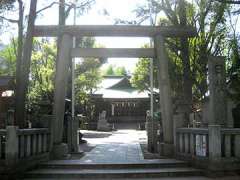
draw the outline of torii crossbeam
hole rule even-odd
[[[51,25],[47,26],[43,25],[45,26],[35,26],[34,35],[34,36],[39,37],[55,37],[60,33],[66,33],[73,36],[109,36],[136,37],[153,37],[159,35],[166,37],[193,37],[197,35],[197,34],[196,30],[192,27],[188,26],[185,27],[181,26],[145,26],[115,25],[75,25],[65,26]]]

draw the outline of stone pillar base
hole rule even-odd
[[[159,146],[158,150],[159,149],[160,156],[162,156],[173,157],[174,155],[174,145],[172,144],[164,143],[160,143]]]
[[[61,144],[54,144],[52,149],[51,156],[52,159],[66,159],[70,158],[70,154],[68,154],[68,145],[64,143],[59,143]]]

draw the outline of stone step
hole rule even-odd
[[[79,162],[79,160],[56,161],[52,161],[45,163],[40,164],[39,167],[40,168],[48,169],[46,168],[55,169],[132,169],[143,168],[147,169],[154,168],[161,168],[188,167],[188,163],[183,161],[179,161],[174,159],[162,159],[160,160],[150,160],[142,162],[132,163],[113,163],[115,164],[109,163],[85,163]]]
[[[28,178],[36,179],[45,178],[51,178],[66,179],[73,178],[71,179],[78,178],[97,178],[95,179],[102,178],[144,178],[165,177],[179,177],[196,176],[200,176],[204,173],[201,170],[188,167],[179,167],[177,168],[162,168],[140,169],[104,169],[51,169],[39,169],[32,171],[26,173],[25,176],[26,180]]]

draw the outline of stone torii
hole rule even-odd
[[[59,157],[66,153],[66,147],[62,144],[63,124],[65,104],[65,100],[67,81],[67,71],[71,61],[71,58],[76,57],[142,57],[157,58],[158,62],[160,99],[161,110],[162,114],[163,136],[163,144],[162,148],[163,155],[173,155],[173,151],[174,147],[173,142],[173,129],[172,106],[169,75],[168,70],[168,61],[166,56],[164,42],[165,44],[165,38],[170,37],[174,38],[187,37],[195,37],[197,34],[194,28],[187,26],[186,27],[180,26],[139,26],[105,25],[84,25],[62,26],[57,26],[54,25],[50,26],[35,26],[34,33],[34,37],[56,37],[60,32],[63,37],[60,47],[59,58],[57,63],[55,80],[54,101],[54,118],[51,123],[51,132],[52,136],[51,143],[53,148],[51,151],[58,155],[55,157]],[[115,36],[130,37],[154,37],[154,48],[127,48],[112,49],[102,48],[72,48],[73,36],[81,37],[86,36],[106,36],[111,37]]]

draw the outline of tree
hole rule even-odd
[[[237,29],[237,19],[234,23],[233,17],[232,19],[232,14],[229,9],[228,13],[229,15],[229,33],[228,38],[227,40],[228,44],[226,48],[227,60],[227,70],[228,82],[227,80],[228,88],[228,94],[231,99],[237,104],[239,104],[240,100],[240,63],[239,44],[239,39]]]
[[[206,95],[207,89],[207,71],[206,67],[207,63],[207,57],[210,55],[220,55],[222,50],[226,34],[226,16],[225,12],[228,7],[224,4],[215,1],[195,0],[193,5],[184,1],[185,10],[183,7],[183,1],[173,1],[166,0],[162,1],[150,1],[156,5],[152,11],[156,13],[164,12],[166,19],[160,18],[157,24],[164,25],[190,25],[196,28],[198,33],[198,37],[188,40],[167,38],[166,41],[167,51],[169,59],[169,63],[171,83],[175,97],[181,97],[185,89],[185,96],[190,93],[191,88],[193,87],[193,99],[195,102],[201,99]],[[147,19],[149,16],[149,6],[143,6],[136,11],[138,19]],[[189,53],[189,60],[186,59],[188,55]],[[185,49],[189,45],[189,50]]]
[[[54,88],[53,86],[56,61],[56,50],[57,50],[55,41],[54,43],[44,39],[40,41],[38,40],[34,40],[33,51],[33,53],[31,63],[31,67],[30,76],[31,80],[29,85],[28,98],[28,104],[27,104],[30,109],[34,109],[33,108],[37,109],[40,107],[36,107],[42,100],[46,100],[52,104],[53,102],[53,92]]]
[[[33,35],[34,25],[36,17],[37,0],[31,0],[30,6],[30,10],[29,15],[28,24],[25,42],[23,50],[22,60],[20,66],[20,70],[19,75],[20,73],[20,78],[16,86],[16,103],[15,101],[16,107],[16,121],[20,128],[24,128],[25,126],[25,122],[26,110],[25,106],[27,91],[29,80],[29,76],[31,59],[33,42]]]
[[[110,64],[107,68],[105,73],[103,74],[106,75],[114,75],[114,72],[112,64],[111,66]]]
[[[117,67],[115,70],[115,75],[117,75],[122,76],[127,75],[127,71],[126,71],[125,67]]]
[[[115,76],[123,76],[127,75],[127,69],[126,71],[125,67],[121,66],[123,67],[114,67],[111,65],[110,65],[103,71],[103,75],[108,76],[112,76],[110,75]]]

